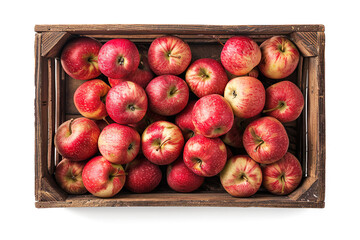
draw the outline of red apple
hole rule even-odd
[[[143,88],[146,88],[147,84],[153,79],[154,75],[149,66],[147,58],[144,54],[140,54],[140,63],[137,69],[126,76],[119,79],[108,78],[109,82],[111,86],[112,87],[124,81],[130,81],[134,82],[138,84]]]
[[[185,145],[183,153],[183,158],[186,166],[196,174],[200,176],[209,177],[217,175],[223,168],[225,166],[227,158],[227,152],[225,144],[218,138],[208,138],[202,135],[198,134],[188,140]]]
[[[228,132],[231,128],[233,124],[234,118],[233,112],[229,103],[221,96],[217,94],[213,94],[202,97],[196,103],[193,108],[192,115],[192,120],[195,127],[197,133],[211,138],[218,137]]]
[[[146,92],[148,97],[149,103],[149,108],[154,112],[161,115],[165,116],[169,116],[174,115],[178,113],[184,109],[188,102],[189,96],[189,90],[187,85],[185,81],[178,77],[173,75],[163,75],[157,77],[150,81],[146,88]]]
[[[247,155],[237,155],[229,159],[220,174],[220,180],[222,185],[227,192],[231,195],[235,197],[249,197],[255,194],[259,189],[261,185],[262,181],[262,172],[260,167],[258,163],[257,163]]]
[[[195,135],[195,127],[192,120],[192,111],[194,106],[196,102],[196,100],[191,100],[187,105],[183,111],[176,115],[175,119],[175,123],[181,130],[185,139],[186,140],[188,140],[190,138]]]
[[[268,39],[261,44],[260,47],[262,55],[261,61],[258,67],[262,74],[267,77],[273,79],[282,79],[288,76],[295,71],[299,61],[300,54],[295,45],[287,38],[278,36],[275,36],[269,39]]]
[[[126,182],[125,184],[125,188],[132,192],[137,193],[145,193],[153,191],[157,187],[161,181],[162,177],[162,173],[158,165],[154,164],[146,159],[144,156],[140,156],[133,161],[127,164],[125,169],[127,174]]]
[[[115,195],[123,188],[126,178],[125,173],[123,167],[119,164],[114,164],[108,161],[102,156],[96,156],[90,160],[85,166],[83,170],[82,177],[85,188],[92,194],[95,196],[105,198],[113,197]]]
[[[274,163],[267,165],[262,166],[263,176],[264,177],[263,182],[263,186],[270,192],[277,195],[286,195],[290,193],[295,190],[300,183],[302,178],[302,168],[297,158],[291,153],[287,152],[280,160]]]
[[[246,151],[252,159],[259,163],[265,164],[269,164],[275,162],[279,160],[284,156],[288,149],[289,143],[289,139],[286,131],[283,125],[276,119],[272,117],[262,117],[250,123],[246,128],[243,135],[243,144]]]
[[[164,121],[158,121],[149,125],[145,130],[142,135],[141,143],[142,147],[142,151],[145,157],[150,161],[155,164],[160,165],[165,165],[169,164],[177,159],[181,153],[184,145],[184,139],[181,131],[179,127],[174,124],[170,122]]]
[[[106,109],[110,117],[116,122],[120,124],[133,124],[138,122],[145,116],[147,109],[148,105],[148,101],[147,96],[143,88],[141,88],[138,84],[128,81],[119,84],[110,89],[107,96],[106,101]]]
[[[98,59],[99,68],[102,73],[108,77],[118,79],[126,76],[135,71],[139,65],[140,61],[140,57],[139,52],[135,44],[127,39],[112,39],[104,44],[101,48],[99,52]]]
[[[270,116],[277,118],[280,121],[284,123],[293,121],[297,119],[300,115],[303,109],[304,105],[304,98],[302,93],[300,89],[293,83],[289,81],[282,81],[272,85],[266,89],[266,98],[265,109],[263,112]]]
[[[70,194],[83,194],[87,192],[82,180],[82,172],[84,167],[86,163],[86,161],[71,161],[67,158],[63,158],[58,164],[56,167],[55,172],[55,180],[64,191]]]
[[[225,99],[229,102],[231,106],[235,116],[242,118],[250,118],[260,114],[264,107],[266,98],[265,93],[265,89],[262,83],[258,79],[251,77],[239,77],[230,80],[226,86],[224,94]]]
[[[221,136],[221,138],[225,144],[237,148],[243,148],[242,140],[243,136],[243,133],[248,124],[254,120],[260,117],[260,115],[257,115],[257,116],[250,118],[247,119],[235,117],[234,122],[232,127],[225,135]]]
[[[228,78],[224,69],[222,65],[217,61],[213,59],[207,58],[202,58],[204,59],[199,59],[192,63],[186,72],[185,79],[189,87],[196,96],[200,98],[207,95],[212,94],[216,94],[223,95],[225,87],[228,81]]]
[[[174,162],[167,167],[167,182],[170,188],[174,190],[174,191],[186,193],[195,191],[197,189],[202,185],[204,181],[204,177],[197,175],[190,170],[185,164],[182,157],[180,157]]]
[[[66,43],[66,44],[62,50],[60,59],[62,67],[67,74],[71,77],[75,79],[82,80],[86,80],[93,79],[99,76],[101,73],[98,66],[98,55],[102,44],[94,38],[86,37],[79,37],[73,39]]]
[[[142,134],[147,127],[151,124],[157,121],[166,121],[167,119],[167,117],[157,114],[153,112],[148,109],[145,116],[142,119],[142,120],[137,123],[133,124],[129,124],[129,126],[133,127],[139,134]]]
[[[231,73],[238,76],[247,74],[256,66],[258,65],[261,59],[261,52],[259,47],[256,42],[249,38],[244,36],[235,36],[228,39],[225,44],[221,52],[221,62],[225,69]]]
[[[98,127],[94,121],[86,118],[78,118],[74,119],[71,119],[61,124],[58,128],[55,134],[54,141],[55,146],[57,151],[65,158],[67,158],[72,161],[81,161],[89,158],[96,154],[98,150],[97,144],[100,131]]]
[[[163,36],[154,40],[151,44],[148,51],[148,59],[150,67],[156,75],[178,75],[184,72],[189,65],[191,61],[191,51],[189,45],[179,38],[174,36]]]
[[[88,118],[96,120],[103,119],[108,115],[106,110],[105,103],[106,96],[110,88],[105,82],[99,79],[95,79],[86,82],[79,86],[76,90],[73,97],[75,106],[81,115]]]
[[[114,123],[104,128],[99,137],[98,142],[98,147],[101,154],[109,161],[116,164],[125,164],[131,162],[136,157],[139,152],[140,148],[140,135],[136,130],[131,127]]]

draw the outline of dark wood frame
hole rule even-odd
[[[55,207],[152,206],[217,206],[240,207],[274,207],[309,208],[323,208],[325,197],[325,159],[326,155],[325,136],[325,39],[324,25],[267,25],[247,26],[229,25],[225,26],[209,25],[35,25],[35,85],[36,89],[35,106],[35,206],[39,208]],[[53,139],[56,129],[64,119],[63,104],[65,96],[64,84],[65,74],[58,59],[59,54],[64,43],[74,35],[86,35],[98,38],[107,39],[118,37],[128,38],[135,42],[150,42],[156,37],[166,34],[173,34],[191,42],[213,42],[226,39],[234,35],[245,35],[259,39],[266,39],[275,35],[283,35],[289,37],[297,46],[301,53],[298,75],[300,87],[307,99],[307,104],[303,115],[302,138],[307,140],[302,147],[306,171],[306,175],[300,187],[288,196],[278,196],[260,193],[248,198],[235,198],[224,192],[191,193],[187,194],[174,193],[123,194],[107,199],[102,199],[88,195],[80,195],[76,196],[68,195],[61,190],[54,181],[53,174],[55,166],[59,159],[55,152],[53,144]]]

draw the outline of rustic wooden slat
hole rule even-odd
[[[55,153],[54,140],[53,140],[55,132],[55,98],[56,100],[55,93],[55,60],[52,58],[48,58],[47,60],[48,74],[47,72],[48,78],[48,132],[47,146],[48,152],[47,158],[48,162],[48,169],[50,175],[54,172],[55,164]]]
[[[295,43],[302,55],[307,57],[316,56],[318,55],[318,50],[317,45],[318,47],[317,36],[317,32],[294,32],[290,34],[290,39]]]
[[[71,34],[64,32],[46,32],[42,34],[42,38],[41,55],[44,57],[55,57],[59,55],[61,51],[61,49],[64,44],[71,36]]]
[[[296,132],[297,140],[298,145],[297,143],[296,155],[303,167],[303,163],[305,162],[303,152],[303,147],[305,139],[303,137],[303,133],[305,130],[304,125],[304,123],[305,125],[303,116],[305,115],[303,111],[302,113],[296,121],[295,120],[297,128],[296,126],[297,134]],[[302,81],[303,83],[303,76],[302,78],[303,72],[303,63],[304,59],[303,56],[300,56],[298,67],[298,71],[297,80],[296,84],[300,89],[303,93],[303,86]]]
[[[57,184],[54,179],[55,178],[47,177],[43,177],[41,180],[41,185],[40,196],[39,201],[54,202],[59,201],[65,201],[67,197],[67,194],[59,188]]]
[[[324,100],[325,96],[324,63],[324,43],[325,45],[324,33],[319,32],[316,40],[320,43],[318,46],[319,55],[309,59],[309,99],[308,106],[309,110],[308,117],[308,128],[309,150],[308,167],[308,175],[318,179],[318,187],[312,191],[316,191],[317,201],[323,202],[325,198],[325,155],[326,151],[325,140],[325,104]]]
[[[64,111],[63,108],[63,100],[64,98],[62,97],[63,91],[63,85],[61,77],[61,71],[62,71],[61,67],[61,63],[59,59],[55,59],[56,69],[56,75],[55,79],[56,83],[55,93],[56,97],[55,104],[56,102],[55,108],[56,112],[55,113],[56,120],[55,121],[55,132],[56,132],[58,128],[63,121],[61,117]],[[55,161],[55,165],[57,165],[61,160],[61,155],[57,152],[56,151]]]
[[[318,139],[320,148],[319,151],[319,157],[318,162],[317,169],[319,173],[318,175],[319,179],[319,201],[325,202],[325,176],[326,154],[326,129],[325,106],[325,34],[322,32],[318,32],[318,53],[319,51],[318,58],[317,75],[319,83],[318,93],[319,97],[319,107],[318,111],[319,117],[319,134]]]
[[[142,24],[97,24],[93,25],[83,24],[81,25],[71,24],[69,25],[35,25],[35,32],[67,32],[75,34],[86,34],[90,32],[94,34],[136,34],[154,34],[158,33],[165,34],[220,34],[249,34],[253,33],[260,34],[289,34],[296,31],[307,32],[324,32],[324,25],[247,25],[180,25],[168,24],[164,25]]]
[[[302,198],[308,191],[314,183],[318,181],[318,179],[314,177],[307,177],[303,179],[302,183],[295,191],[288,195],[289,198],[294,200],[296,201]]]
[[[301,120],[303,123],[301,126],[301,135],[302,141],[301,139],[302,165],[303,173],[304,177],[308,177],[307,169],[308,171],[307,165],[308,167],[308,125],[307,121],[308,111],[308,74],[309,62],[309,58],[303,58],[303,68],[302,75],[301,90],[304,97],[304,107],[303,111],[301,115]]]
[[[323,207],[323,203],[302,201],[295,201],[285,196],[276,196],[268,194],[259,194],[255,197],[243,198],[236,198],[232,197],[227,193],[190,193],[186,194],[182,193],[158,193],[136,194],[127,194],[121,193],[112,198],[103,199],[94,197],[89,195],[73,196],[69,196],[65,201],[47,202],[37,202],[35,206],[39,208],[58,207],[118,207],[141,206],[199,206],[222,207],[270,207],[293,208],[316,208]]]
[[[318,112],[319,108],[319,90],[318,92],[319,82],[317,76],[317,72],[318,58],[314,57],[309,59],[309,86],[308,92],[309,90],[308,107],[308,145],[309,143],[308,150],[308,175],[312,177],[316,177],[317,171],[317,166],[316,168],[318,158],[319,148],[320,147],[318,139],[319,135],[319,116]]]
[[[40,163],[39,159],[41,158],[41,143],[40,145],[41,133],[40,129],[41,127],[41,111],[40,107],[41,105],[39,96],[40,94],[40,87],[39,89],[41,74],[41,67],[42,69],[40,58],[41,58],[40,54],[41,48],[41,34],[36,34],[35,37],[34,49],[35,61],[35,89],[35,121],[34,125],[35,133],[35,139],[34,143],[35,157],[35,199],[37,200],[39,199],[40,185],[41,172]]]
[[[35,97],[35,162],[35,183],[36,198],[39,199],[41,198],[40,194],[41,190],[41,177],[48,176],[47,161],[47,145],[48,115],[48,91],[47,66],[46,61],[41,55],[41,34],[37,34],[35,42],[36,45],[35,50],[35,90],[36,88]]]

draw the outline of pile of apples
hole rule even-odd
[[[139,51],[137,45],[127,39],[112,39],[103,44],[91,37],[76,37],[67,42],[61,53],[61,63],[65,72],[72,78],[86,81],[78,87],[73,96],[74,104],[82,117],[71,119],[61,124],[56,132],[54,141],[56,149],[63,158],[56,167],[55,178],[61,188],[71,194],[82,194],[88,192],[98,197],[113,197],[124,187],[133,193],[145,193],[153,191],[161,182],[163,175],[160,166],[166,166],[166,182],[171,189],[178,192],[192,192],[199,188],[207,177],[218,176],[223,187],[230,195],[237,197],[248,197],[254,195],[262,185],[270,194],[285,195],[295,190],[302,178],[302,170],[298,159],[288,151],[289,139],[283,124],[297,119],[304,108],[304,98],[299,88],[292,81],[284,80],[298,67],[299,53],[295,45],[287,38],[275,36],[264,41],[260,46],[247,36],[233,36],[224,43],[219,61],[208,58],[192,60],[191,48],[185,41],[175,36],[166,35],[154,39],[149,48]],[[266,89],[258,77],[260,71],[266,78],[281,79]],[[244,149],[245,154],[232,156],[231,148]],[[108,79],[108,83],[98,78],[100,74]]]

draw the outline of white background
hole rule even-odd
[[[0,79],[1,115],[0,199],[1,237],[8,235],[8,240],[23,237],[41,239],[145,239],[153,238],[180,239],[186,238],[215,239],[326,239],[330,237],[345,239],[356,239],[359,223],[357,216],[360,212],[359,192],[359,122],[358,118],[360,97],[359,60],[359,15],[353,1],[287,1],[177,1],[173,4],[169,1],[112,1],[62,1],[12,1],[2,6],[1,23],[1,45],[0,67],[2,74]],[[97,23],[202,24],[244,25],[249,24],[324,24],[326,37],[326,147],[327,151],[326,168],[326,207],[322,209],[225,208],[159,208],[155,207],[123,208],[41,209],[35,209],[34,187],[34,24],[95,24]]]

